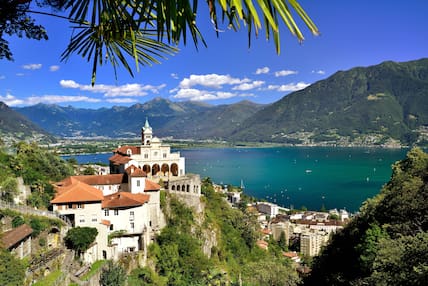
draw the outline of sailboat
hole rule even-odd
[[[245,186],[242,179],[241,178],[241,182],[240,187],[242,191],[245,189]]]

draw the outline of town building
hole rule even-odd
[[[180,156],[180,152],[171,152],[169,145],[165,144],[158,138],[153,136],[153,132],[147,118],[145,124],[141,131],[141,144],[138,146],[120,146],[112,152],[115,154],[109,158],[110,166],[110,173],[115,174],[124,173],[125,169],[132,165],[136,166],[144,171],[148,177],[161,177],[165,178],[181,176],[185,175],[185,158]]]
[[[162,189],[175,194],[188,205],[196,208],[200,207],[199,198],[201,194],[201,182],[199,174],[185,174],[185,159],[178,153],[171,153],[169,145],[165,145],[157,138],[153,136],[153,132],[147,119],[142,130],[141,144],[137,146],[122,146],[114,150],[114,155],[109,159],[110,165],[110,174],[100,175],[72,176],[54,184],[56,195],[51,202],[53,209],[68,221],[74,227],[93,227],[97,229],[98,233],[96,240],[84,254],[84,260],[89,263],[101,259],[116,259],[122,254],[146,249],[155,236],[165,225],[165,220],[160,208],[160,190]]]
[[[91,247],[84,255],[84,261],[91,262],[101,259],[117,259],[120,254],[145,249],[156,233],[164,225],[160,207],[160,186],[146,178],[145,172],[134,166],[129,166],[124,174],[118,176],[106,175],[73,176],[55,184],[56,196],[51,202],[53,209],[70,222],[73,227],[93,227],[97,229],[98,233],[95,243]]]
[[[319,254],[321,250],[321,248],[327,244],[329,238],[329,234],[325,232],[315,231],[314,232],[310,231],[305,231],[307,232],[302,233],[300,237],[300,252],[302,255],[309,256],[315,256]]]
[[[0,240],[3,247],[9,250],[14,254],[20,259],[30,255],[31,253],[31,234],[33,233],[33,229],[27,224],[24,224],[17,227],[7,231],[3,233]]]

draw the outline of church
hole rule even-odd
[[[142,128],[141,133],[141,146],[120,146],[112,152],[115,154],[109,158],[111,174],[118,174],[123,173],[128,167],[132,165],[136,166],[146,173],[148,177],[176,177],[185,175],[185,158],[180,156],[179,152],[172,153],[169,145],[163,144],[159,138],[153,136],[153,132],[147,118],[145,124]]]

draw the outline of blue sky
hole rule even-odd
[[[387,60],[402,62],[428,57],[428,0],[403,1],[371,0],[330,0],[318,1],[300,0],[301,4],[319,28],[321,36],[314,36],[303,26],[305,41],[301,44],[282,26],[281,35],[281,54],[277,55],[272,40],[267,42],[263,33],[252,40],[252,46],[248,48],[246,30],[236,32],[223,28],[218,39],[208,18],[206,1],[200,1],[201,14],[197,18],[208,47],[200,46],[197,51],[192,42],[180,47],[180,52],[157,65],[141,68],[133,79],[124,69],[119,68],[119,75],[116,81],[112,68],[106,65],[99,68],[95,87],[91,87],[91,64],[76,55],[66,62],[60,62],[60,56],[68,43],[71,33],[68,23],[58,19],[42,16],[35,18],[48,30],[49,41],[33,41],[14,37],[9,38],[15,61],[0,60],[0,100],[11,106],[23,106],[41,103],[65,105],[89,108],[110,107],[114,105],[129,106],[136,103],[143,103],[157,97],[163,97],[173,101],[199,100],[211,104],[228,104],[247,99],[259,103],[271,103],[294,91],[326,78],[340,70],[347,70],[354,67],[375,65]]]

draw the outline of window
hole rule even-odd
[[[110,230],[113,231],[114,229],[113,224],[110,225]]]
[[[130,223],[131,229],[134,230],[134,223],[132,223],[134,222]]]
[[[167,158],[167,154],[165,153],[163,153],[163,158]]]
[[[154,153],[155,158],[157,155],[158,157],[158,152],[156,150]]]
[[[115,216],[119,215],[119,210],[117,209],[114,210],[114,214]]]
[[[149,225],[151,228],[152,224],[152,221],[149,221]]]
[[[104,211],[104,215],[107,216],[109,216],[109,209],[105,209]]]
[[[78,202],[77,207],[78,209],[82,209],[83,208],[83,204],[79,203]]]
[[[140,180],[137,180],[136,183],[137,187],[140,187]]]
[[[68,205],[68,209],[72,209],[72,204],[70,202]]]
[[[133,221],[134,219],[134,211],[130,211],[130,221]]]
[[[92,215],[92,217],[91,221],[93,222],[97,222],[97,218],[96,215]]]
[[[148,153],[144,154],[144,158],[147,159],[148,159],[148,154],[146,154]]]
[[[82,215],[80,216],[79,217],[79,221],[80,223],[84,223],[85,221],[84,216]]]

